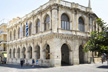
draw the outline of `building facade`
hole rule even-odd
[[[7,32],[6,27],[7,29],[7,24],[3,23],[0,25],[0,64],[2,61],[6,61],[7,55]]]
[[[90,32],[92,31],[96,31],[100,30],[100,27],[97,25],[96,20],[98,18],[95,13],[93,13],[89,2],[89,6],[87,7],[82,6],[78,4],[65,1],[61,0],[50,0],[50,1],[43,5],[38,8],[39,9],[34,10],[30,13],[25,15],[24,17],[15,19],[9,23],[8,28],[7,26],[8,36],[8,51],[7,49],[8,56],[7,63],[14,64],[19,64],[21,59],[24,59],[26,64],[27,63],[32,64],[32,59],[38,60],[38,65],[45,66],[60,66],[66,64],[72,65],[74,64],[89,63],[91,55],[90,52],[86,53],[83,52],[83,46],[88,40],[90,36]],[[27,35],[27,31],[26,29],[28,26],[28,37]]]

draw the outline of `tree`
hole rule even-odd
[[[108,28],[105,22],[99,18],[98,20],[97,18],[97,24],[101,27],[102,31],[101,32],[97,31],[95,31],[91,32],[91,36],[87,43],[84,45],[84,51],[86,52],[90,51],[94,52],[98,52],[100,56],[103,52],[104,53],[108,54]]]

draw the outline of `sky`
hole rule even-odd
[[[31,11],[36,9],[42,5],[49,1],[50,0],[0,0],[0,25],[2,22],[6,22],[13,19],[14,18],[18,17],[22,17],[31,12]],[[91,4],[92,10],[98,17],[103,19],[107,24],[108,22],[108,17],[107,19],[108,15],[108,0],[91,0]],[[74,2],[87,7],[88,5],[88,1],[90,0],[66,0],[64,1]],[[6,20],[3,20],[4,19]]]

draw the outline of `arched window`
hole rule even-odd
[[[46,47],[46,59],[50,59],[50,48],[48,44]]]
[[[10,40],[12,40],[12,32],[10,32]]]
[[[94,23],[94,31],[96,31],[96,20]]]
[[[14,30],[14,41],[16,38],[16,30]]]
[[[69,18],[66,14],[62,14],[61,19],[61,27],[62,29],[69,30],[70,28]]]
[[[45,32],[47,30],[49,30],[50,24],[50,17],[47,15],[44,22],[44,28]]]
[[[36,32],[37,34],[40,30],[40,20],[38,18],[36,25]]]
[[[32,33],[32,23],[30,23],[29,28],[29,35],[33,34]]]
[[[18,58],[20,58],[20,48],[19,47],[17,52],[18,54]]]
[[[13,51],[13,58],[15,58],[15,48]]]
[[[93,17],[90,17],[89,23],[89,27],[90,31],[93,31]]]
[[[23,37],[25,37],[26,29],[24,24],[23,29]]]
[[[20,27],[18,30],[18,38],[20,38]]]
[[[82,17],[80,17],[79,20],[79,31],[84,32],[85,30],[84,21]]]

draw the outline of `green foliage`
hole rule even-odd
[[[98,26],[99,25],[102,29],[102,31],[100,32],[95,31],[91,32],[91,37],[88,42],[84,45],[84,51],[87,52],[89,51],[98,52],[99,54],[106,53],[108,54],[108,34],[107,30],[108,32],[108,28],[105,24],[107,23],[103,22],[103,20],[99,19],[97,19]]]

